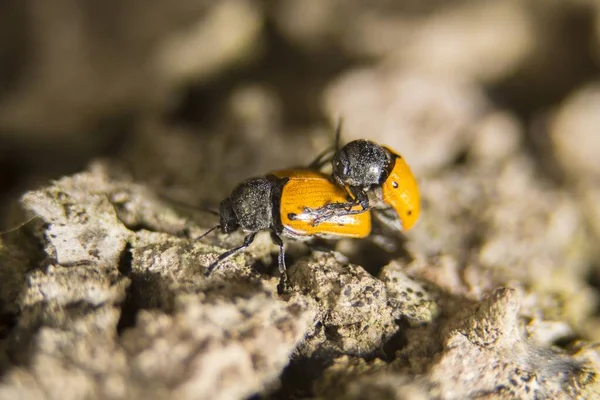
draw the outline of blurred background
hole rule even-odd
[[[340,116],[344,117],[343,140],[365,137],[387,144],[402,153],[424,182],[454,168],[480,169],[488,163],[507,163],[506,154],[517,154],[531,165],[536,180],[573,200],[582,213],[588,238],[600,238],[600,133],[600,86],[597,82],[600,62],[600,3],[594,0],[551,1],[543,0],[493,2],[466,0],[441,1],[239,0],[108,0],[101,2],[66,0],[4,0],[0,4],[0,202],[4,207],[25,191],[64,175],[82,171],[94,158],[105,158],[162,193],[191,204],[215,204],[244,178],[287,166],[303,165],[332,141],[332,127]],[[586,257],[585,275],[589,284],[598,287],[597,256]],[[437,201],[435,189],[425,196],[425,202]],[[485,179],[496,179],[492,168]]]
[[[106,156],[128,162],[134,172],[165,187],[188,188],[202,198],[212,194],[198,189],[210,183],[216,200],[239,179],[282,166],[305,163],[331,140],[331,125],[342,114],[346,120],[345,140],[357,137],[387,139],[411,161],[419,172],[428,173],[461,156],[469,128],[491,109],[501,109],[512,124],[518,124],[523,145],[546,175],[560,182],[569,166],[555,162],[562,154],[568,123],[577,123],[569,113],[586,112],[593,114],[599,98],[592,82],[597,78],[600,53],[600,9],[595,1],[429,1],[243,0],[179,0],[169,1],[111,0],[102,2],[5,0],[0,5],[0,186],[3,200],[45,180],[81,170],[95,157]],[[566,121],[554,138],[548,120],[562,109]],[[573,100],[583,92],[590,94],[589,103]],[[566,154],[570,157],[595,157],[595,154]],[[574,134],[573,140],[599,140]]]

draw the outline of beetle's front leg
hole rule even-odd
[[[344,203],[337,202],[328,204],[319,208],[313,209],[309,208],[305,208],[305,212],[314,216],[312,225],[316,226],[334,217],[357,214],[363,213],[369,209],[369,203],[368,198],[365,192],[359,189],[352,190],[352,187],[350,190],[354,196],[354,198],[349,198],[349,201]],[[362,206],[361,209],[352,209],[358,205]]]

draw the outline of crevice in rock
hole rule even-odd
[[[121,306],[121,315],[117,327],[117,333],[121,334],[128,328],[135,326],[136,317],[141,309],[160,309],[165,312],[171,312],[173,308],[173,304],[175,295],[165,285],[161,283],[161,278],[159,274],[151,273],[150,272],[138,273],[134,271],[130,275],[131,283],[127,291],[126,297]]]
[[[464,167],[470,161],[469,156],[470,156],[469,152],[465,149],[465,150],[460,151],[456,156],[451,164],[455,167]]]
[[[0,369],[0,379],[11,367],[26,367],[30,365],[35,352],[35,339],[38,332],[44,324],[43,317],[47,314],[50,304],[44,302],[40,302],[24,309],[18,314],[18,319],[3,344],[4,346],[6,357],[9,361],[11,365],[6,365],[4,370]]]
[[[136,233],[144,230],[146,231],[162,233],[162,231],[159,231],[154,228],[156,227],[153,227],[143,222],[139,222],[135,224],[127,224],[122,222],[124,221],[121,221],[126,228],[131,231]]]
[[[600,298],[600,259],[592,264],[588,270],[590,271],[588,275],[586,280],[587,284],[591,286]],[[600,301],[598,301],[595,306],[595,309],[593,315],[596,316],[600,316]]]
[[[557,339],[552,343],[553,345],[566,351],[570,350],[571,349],[583,340],[585,339],[580,336],[575,334],[571,334]]]
[[[362,240],[357,242],[355,246],[356,250],[351,254],[346,255],[350,263],[361,266],[373,276],[378,276],[381,270],[392,261],[398,259],[402,259],[408,263],[413,259],[404,246],[404,239],[400,237],[384,237],[388,241],[393,241],[392,246],[392,251],[388,251],[375,242],[370,240]]]
[[[338,330],[338,327],[333,325],[324,325],[324,334],[328,341],[333,342],[338,342],[342,340],[343,338],[340,334]]]
[[[258,260],[251,265],[251,269],[262,275],[274,275],[276,270],[278,266],[276,261],[272,261],[269,263],[265,263],[259,260]],[[286,255],[286,266],[289,268],[291,264],[288,260],[287,253]]]
[[[122,334],[126,329],[134,326],[139,311],[143,309],[160,309],[165,312],[172,312],[175,295],[164,281],[160,274],[147,271],[139,271],[134,268],[132,248],[131,244],[128,244],[121,255],[119,266],[119,272],[132,281],[127,290],[125,299],[121,305],[121,313],[120,318],[117,324],[117,334]]]
[[[405,320],[399,320],[395,322],[399,327],[398,331],[383,344],[382,349],[382,357],[386,362],[390,362],[396,359],[396,352],[401,349],[405,347],[408,343],[408,339],[406,335],[406,330],[409,329],[409,323]]]
[[[121,305],[121,312],[119,320],[117,324],[117,331],[119,335],[127,328],[132,327],[135,323],[135,318],[137,314],[138,308],[136,300],[133,296],[133,287],[134,285],[133,280],[127,290],[125,299]],[[118,267],[119,272],[126,277],[131,278],[132,274],[132,265],[133,257],[131,244],[128,242],[120,257]]]
[[[89,314],[93,314],[93,313],[106,305],[106,303],[94,304],[84,300],[75,300],[77,301],[72,301],[64,305],[64,310],[69,313],[71,318],[76,318],[81,316],[85,316]]]
[[[301,358],[293,359],[284,370],[281,376],[281,387],[273,393],[262,398],[266,400],[281,400],[290,399],[311,398],[313,395],[313,384],[321,377],[323,373],[331,364],[331,358],[327,357],[312,357],[308,358]]]
[[[0,314],[0,340],[3,340],[7,338],[12,329],[16,326],[18,318],[18,313],[4,312]],[[0,301],[0,309],[4,308],[1,303]]]
[[[132,250],[132,245],[128,242],[125,248],[121,254],[119,259],[118,270],[123,276],[130,277],[132,270],[133,255]]]

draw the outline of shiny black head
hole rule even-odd
[[[373,142],[362,139],[350,142],[340,149],[334,156],[332,160],[333,170],[332,174],[334,178],[339,185],[347,185],[353,187],[367,188],[376,185],[381,185],[387,178],[390,172],[391,161],[391,157],[388,151],[381,146]]]
[[[220,207],[220,222],[221,228],[224,233],[229,233],[234,231],[239,228],[248,232],[255,232],[273,227],[273,182],[265,178],[251,178],[238,185],[229,197],[222,201]]]

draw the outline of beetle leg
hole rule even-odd
[[[315,216],[311,225],[316,226],[325,221],[335,216],[351,215],[358,214],[365,212],[369,209],[369,202],[368,197],[365,192],[358,188],[351,187],[350,192],[355,196],[345,203],[331,203],[317,209],[305,209],[305,212],[309,212],[315,215]],[[351,209],[357,205],[361,205],[361,209],[355,210]]]
[[[253,232],[245,237],[243,244],[235,248],[229,250],[225,252],[218,256],[217,260],[212,263],[207,267],[205,272],[205,276],[208,276],[214,270],[218,263],[243,249],[248,247],[254,240],[257,232]]]
[[[271,236],[272,240],[275,244],[279,246],[278,264],[280,275],[280,281],[277,287],[278,293],[280,294],[288,292],[290,288],[290,285],[287,273],[287,270],[285,262],[285,256],[284,245],[283,241],[279,235],[275,231],[271,231]]]
[[[350,187],[350,191],[354,197],[355,201],[355,204],[360,204],[362,211],[367,211],[369,208],[369,200],[368,196],[365,191],[360,188],[354,187]]]
[[[346,205],[349,203],[336,203],[341,205],[340,207],[329,210],[325,213],[322,213],[312,221],[312,226],[317,226],[322,223],[328,220],[337,216],[341,216],[350,215],[360,214],[368,211],[364,209],[359,209],[355,210],[349,209]],[[349,208],[354,207],[354,204],[351,204]]]

